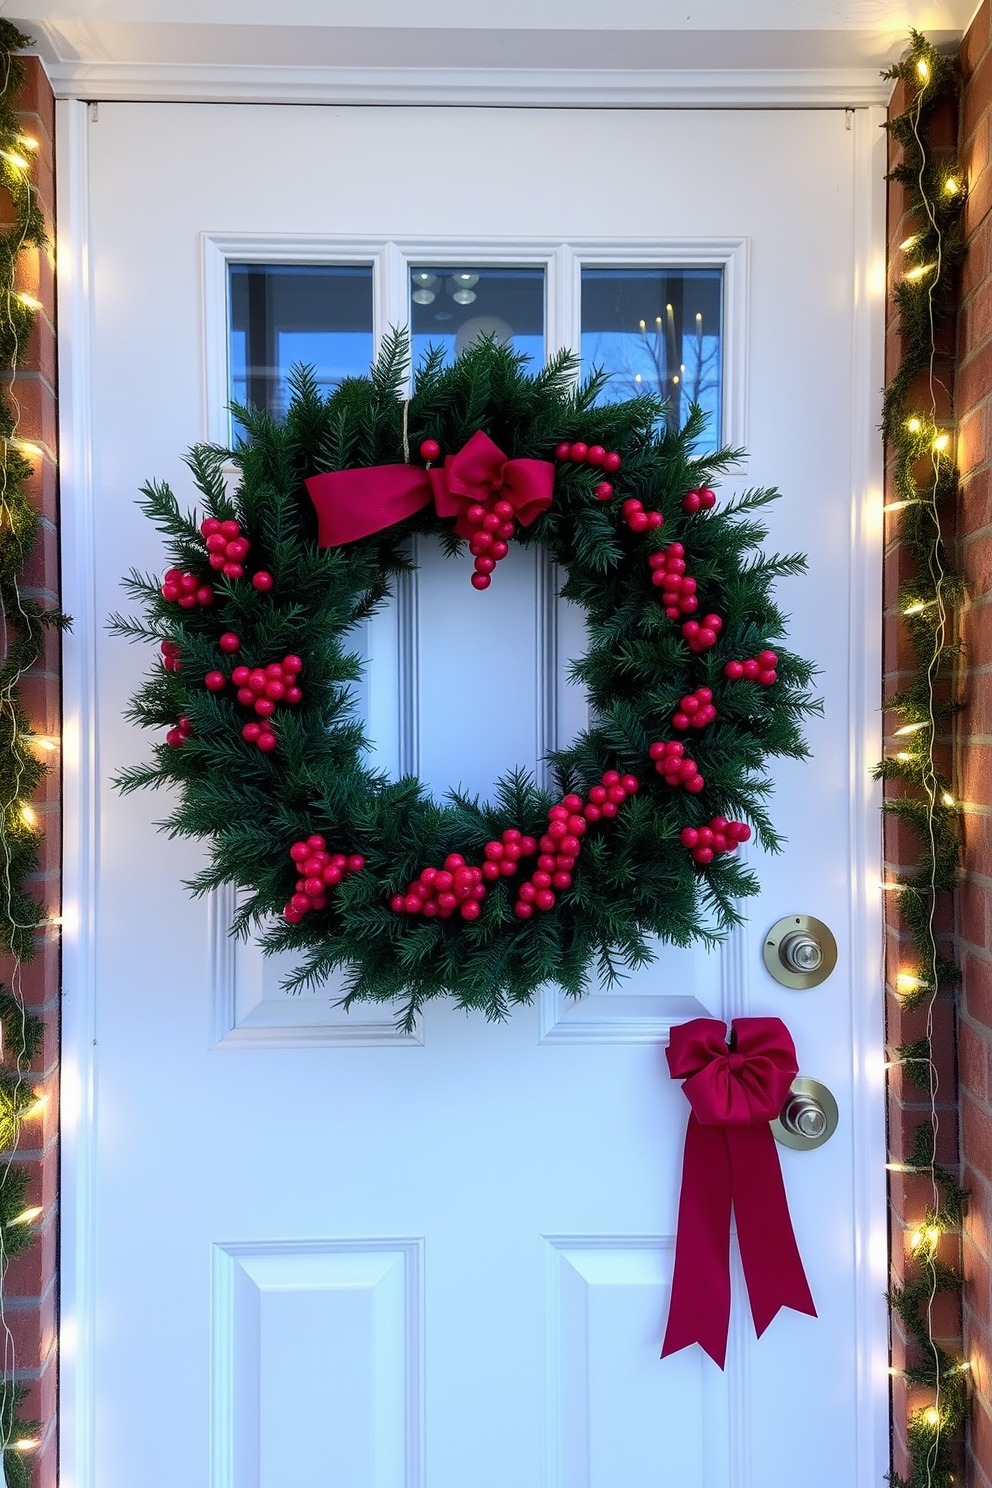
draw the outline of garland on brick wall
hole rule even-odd
[[[959,82],[955,59],[942,56],[920,33],[913,31],[907,57],[883,76],[906,83],[909,107],[888,121],[889,137],[902,147],[902,159],[889,176],[905,186],[914,232],[900,247],[903,263],[893,290],[904,356],[883,397],[883,434],[893,455],[894,499],[886,509],[900,511],[899,539],[913,559],[917,573],[900,588],[899,602],[916,660],[911,682],[885,705],[899,716],[896,753],[879,763],[876,776],[891,784],[882,809],[912,827],[920,840],[917,868],[887,884],[915,948],[911,963],[899,969],[895,984],[904,1006],[926,1008],[926,1036],[893,1051],[893,1061],[930,1100],[931,1118],[918,1127],[910,1160],[888,1164],[891,1170],[926,1174],[933,1188],[929,1205],[909,1240],[914,1276],[890,1292],[890,1305],[917,1346],[918,1356],[902,1372],[914,1393],[905,1430],[912,1470],[908,1479],[892,1473],[893,1488],[949,1488],[954,1480],[953,1438],[963,1423],[967,1399],[967,1365],[939,1346],[934,1337],[933,1316],[937,1295],[960,1288],[960,1272],[941,1254],[943,1236],[960,1230],[964,1195],[953,1176],[938,1163],[938,1072],[930,1053],[935,1003],[941,990],[958,984],[959,970],[939,950],[935,919],[942,898],[953,891],[959,859],[958,807],[937,759],[955,709],[952,680],[957,653],[955,610],[963,595],[963,583],[949,564],[941,533],[941,512],[957,492],[951,421],[939,418],[938,337],[955,313],[955,271],[963,252],[960,219],[967,188],[957,160],[933,150],[927,132],[936,109],[956,100]]]
[[[43,1210],[28,1201],[29,1170],[14,1161],[23,1121],[41,1110],[48,1097],[35,1088],[29,1069],[41,1046],[43,1024],[25,1008],[20,988],[20,964],[34,955],[38,930],[46,923],[42,908],[26,890],[25,881],[38,867],[42,834],[30,799],[46,772],[43,758],[58,742],[34,731],[18,698],[21,679],[44,655],[46,629],[68,624],[62,613],[47,611],[21,594],[20,577],[37,541],[38,517],[28,497],[27,484],[41,451],[18,437],[20,411],[13,384],[17,366],[23,361],[39,304],[31,295],[16,288],[16,269],[24,248],[42,251],[48,239],[29,173],[37,142],[24,134],[14,108],[25,79],[24,67],[13,54],[28,45],[30,40],[6,19],[0,19],[0,187],[11,203],[11,225],[0,233],[0,365],[4,370],[0,407],[0,718],[0,948],[12,957],[10,990],[0,989],[0,1368],[0,1440],[5,1488],[28,1488],[31,1455],[41,1444],[41,1423],[21,1417],[25,1388],[18,1380],[14,1339],[5,1314],[4,1284],[10,1261],[32,1244]]]

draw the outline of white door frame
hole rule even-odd
[[[94,577],[91,387],[93,327],[92,265],[89,258],[88,103],[66,97],[57,104],[59,356],[63,607],[75,617],[64,646],[64,868],[62,1109],[60,1455],[62,1488],[96,1488],[94,1439],[96,1319],[95,1100],[99,1074],[95,1034],[96,957],[94,911],[100,842],[97,808],[100,764],[96,731],[96,639],[104,619]],[[868,106],[848,110],[855,137],[855,235],[853,245],[856,294],[850,387],[852,435],[849,632],[852,730],[848,757],[852,902],[850,974],[862,997],[853,1001],[853,1129],[862,1139],[854,1155],[858,1308],[856,1322],[857,1488],[879,1488],[888,1466],[887,1208],[884,1179],[882,920],[880,905],[880,798],[870,770],[880,755],[882,456],[879,434],[884,341],[885,165],[884,108]],[[717,106],[725,100],[716,88],[711,100],[703,89],[692,96],[696,107]],[[202,96],[213,96],[207,79]]]

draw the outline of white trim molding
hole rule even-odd
[[[885,104],[892,89],[875,67],[731,69],[545,69],[541,68],[269,66],[258,64],[149,63],[62,61],[46,65],[57,98],[93,101],[371,105],[584,108],[858,108]]]

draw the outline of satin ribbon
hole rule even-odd
[[[454,532],[468,539],[480,530],[465,517],[470,505],[479,504],[490,508],[499,499],[511,503],[516,521],[528,527],[551,503],[556,467],[553,462],[533,459],[508,459],[486,433],[477,430],[457,453],[447,457],[443,466],[426,469],[410,465],[388,465],[329,472],[307,478],[304,483],[318,515],[318,546],[324,548],[345,544],[376,533],[410,517],[433,500],[439,516],[456,518]]]
[[[731,1210],[736,1214],[738,1241],[756,1334],[760,1337],[782,1306],[816,1317],[816,1312],[794,1236],[775,1141],[768,1123],[780,1113],[798,1069],[793,1040],[780,1018],[734,1019],[731,1047],[726,1043],[726,1027],[721,1021],[699,1018],[673,1028],[666,1053],[672,1077],[684,1080],[683,1090],[691,1106],[685,1141],[672,1294],[662,1358],[697,1341],[722,1369],[725,1363],[731,1299],[729,1260]]]

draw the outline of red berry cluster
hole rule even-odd
[[[677,620],[684,614],[694,614],[698,607],[698,599],[696,595],[696,580],[686,575],[685,549],[681,543],[674,542],[667,547],[651,553],[648,560],[651,571],[651,583],[663,590],[662,598],[667,618]]]
[[[463,856],[457,853],[446,856],[443,869],[427,867],[411,882],[406,893],[393,895],[390,906],[396,913],[423,914],[429,918],[449,919],[457,909],[464,920],[476,920],[481,912],[481,902],[486,893],[482,869],[467,865]]]
[[[518,828],[510,828],[503,832],[501,840],[493,840],[486,844],[484,851],[486,860],[482,865],[481,871],[483,879],[492,881],[501,876],[510,876],[516,871],[518,862],[522,858],[533,856],[537,849],[537,841],[532,837],[523,835]]]
[[[271,717],[280,701],[296,706],[302,699],[302,691],[296,682],[303,665],[301,658],[295,655],[287,655],[282,662],[273,662],[264,667],[250,668],[243,665],[234,668],[231,675],[232,682],[237,688],[237,701],[244,706],[251,706],[261,718]],[[212,679],[217,674],[208,674]]]
[[[515,532],[512,503],[501,499],[487,504],[474,503],[466,511],[466,520],[478,530],[469,542],[470,551],[474,557],[474,572],[471,578],[472,586],[481,592],[490,586],[492,572],[497,562],[506,557],[508,550],[508,541]]]
[[[577,464],[587,464],[611,474],[620,468],[621,459],[618,453],[607,451],[603,446],[596,444],[590,446],[581,441],[573,442],[563,441],[556,446],[555,457],[560,462],[569,462]],[[605,480],[598,483],[593,491],[597,499],[605,501],[613,496],[613,485]]]
[[[745,679],[758,681],[761,685],[769,686],[777,681],[776,667],[778,658],[776,653],[766,649],[756,657],[743,662],[735,661],[728,662],[724,669],[724,675],[731,680]]]
[[[233,519],[221,520],[210,517],[201,522],[200,530],[205,540],[210,566],[230,579],[240,579],[244,573],[243,563],[249,551],[250,543],[242,534],[240,524]]]
[[[177,642],[167,639],[161,643],[162,665],[168,671],[178,673],[181,669],[180,648]]]
[[[710,510],[715,504],[717,495],[709,488],[700,488],[689,491],[684,497],[682,503],[683,510],[689,513],[693,513],[703,510]]]
[[[639,781],[632,775],[621,776],[617,771],[606,771],[602,777],[602,785],[590,788],[586,804],[578,794],[568,794],[561,803],[550,808],[548,829],[538,842],[540,852],[536,869],[520,887],[514,909],[519,918],[530,918],[536,910],[545,912],[553,908],[556,902],[555,890],[567,889],[572,883],[571,871],[574,867],[588,823],[615,816],[620,805],[639,788]]]
[[[202,582],[196,575],[172,567],[166,572],[161,588],[162,595],[168,601],[176,601],[182,608],[190,609],[200,606],[210,606],[214,601],[214,592],[211,586]]]
[[[178,720],[177,725],[169,730],[166,737],[167,744],[173,747],[179,747],[193,734],[192,725],[188,716],[182,715]]]
[[[714,816],[707,826],[697,828],[689,826],[680,832],[680,842],[691,851],[693,859],[698,863],[708,863],[719,853],[735,851],[739,843],[746,841],[751,837],[751,828],[742,822],[729,821],[721,816]]]
[[[701,621],[692,620],[684,623],[681,628],[683,637],[691,652],[700,653],[715,644],[723,623],[721,618],[714,614],[706,614]]]
[[[657,511],[644,512],[642,503],[637,498],[631,498],[624,502],[621,511],[623,519],[632,531],[639,534],[645,531],[659,529],[664,523],[663,515]]]
[[[685,746],[681,742],[673,741],[663,742],[659,741],[652,744],[649,750],[650,758],[654,761],[657,773],[663,777],[666,783],[672,786],[681,786],[690,792],[697,793],[704,788],[704,780],[694,761],[685,754]]]
[[[692,693],[682,697],[678,708],[672,717],[672,726],[682,731],[689,728],[703,728],[717,717],[716,709],[712,702],[712,691],[705,687],[699,687]]]
[[[323,909],[327,904],[326,890],[340,883],[348,874],[357,872],[365,867],[365,859],[362,855],[329,854],[324,836],[313,834],[307,838],[294,843],[290,850],[290,856],[300,876],[296,882],[295,892],[283,912],[285,920],[292,924],[300,923],[306,911]]]

